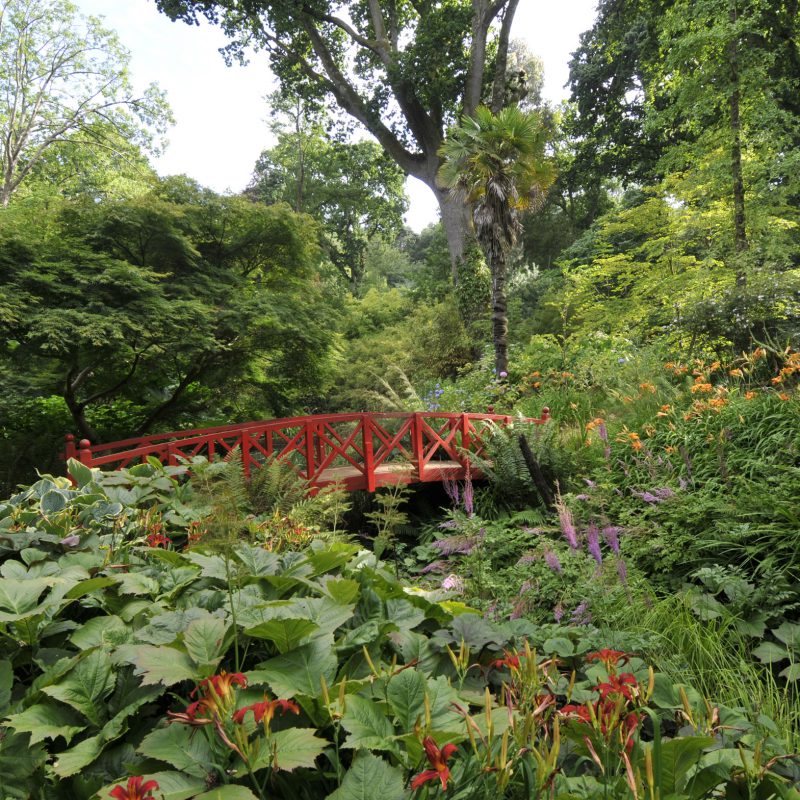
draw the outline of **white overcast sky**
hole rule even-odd
[[[108,27],[114,28],[132,55],[131,72],[136,83],[144,85],[155,80],[166,92],[177,123],[168,133],[169,146],[155,164],[161,175],[185,173],[216,191],[241,191],[247,184],[259,153],[272,142],[266,123],[268,113],[263,97],[275,87],[263,54],[254,56],[249,66],[226,67],[217,49],[227,41],[221,31],[209,25],[195,27],[173,22],[157,11],[153,0],[75,0],[82,13],[103,16]],[[562,0],[556,4],[546,0],[520,0],[512,36],[526,40],[531,50],[543,59],[545,68],[545,97],[555,103],[566,97],[567,64],[571,53],[578,46],[578,35],[592,25],[597,0]],[[408,183],[410,207],[406,220],[416,231],[438,218],[436,203],[429,189],[411,178]]]

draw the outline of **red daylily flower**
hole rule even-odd
[[[630,673],[622,673],[619,675],[614,675],[610,676],[608,681],[600,684],[595,688],[600,694],[602,700],[606,700],[609,695],[616,694],[623,696],[627,700],[633,702],[634,697],[630,687],[639,685],[634,675]]]
[[[291,712],[295,714],[299,714],[300,710],[297,704],[291,701],[280,699],[260,702],[245,707],[234,712],[232,719],[237,724],[242,724],[247,713],[252,711],[256,723],[264,722],[264,725],[268,727],[277,709],[283,714]]]
[[[190,696],[195,697],[199,692],[200,698],[189,705],[184,713],[166,712],[172,721],[194,726],[201,726],[211,724],[222,716],[226,716],[234,698],[234,684],[243,688],[247,686],[247,680],[245,675],[241,673],[228,673],[223,671],[219,674],[200,681],[199,686],[191,692]]]
[[[623,652],[610,649],[602,649],[596,652],[590,653],[586,658],[587,662],[600,661],[608,670],[619,663],[626,664],[630,660],[630,656]]]
[[[500,669],[504,667],[519,669],[520,665],[520,655],[510,653],[505,650],[505,658],[495,660],[490,662],[490,666],[496,669]]]
[[[151,548],[157,548],[161,547],[165,548],[172,543],[172,540],[168,537],[160,533],[150,533],[146,538],[147,545]]]
[[[570,704],[562,707],[559,711],[560,714],[571,717],[575,717],[588,724],[591,722],[591,715],[589,707],[585,705],[578,705]]]
[[[439,779],[443,790],[447,790],[447,782],[450,776],[450,772],[447,766],[447,762],[458,749],[454,744],[447,744],[439,749],[432,737],[426,737],[423,741],[423,746],[425,750],[427,759],[434,769],[426,770],[414,777],[411,783],[411,787],[414,791],[427,782]]]
[[[143,777],[139,776],[129,777],[127,788],[119,786],[109,792],[109,796],[118,800],[153,800],[152,791],[159,788],[159,784],[153,779],[143,783]]]

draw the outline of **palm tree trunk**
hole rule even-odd
[[[506,286],[507,274],[506,253],[502,247],[495,245],[490,252],[490,263],[492,274],[492,318],[493,340],[495,355],[495,367],[497,375],[508,370],[508,326]]]

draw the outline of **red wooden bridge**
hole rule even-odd
[[[515,422],[542,425],[550,418],[549,409],[544,408],[539,419],[521,419],[506,415],[428,412],[398,413],[352,413],[305,416],[158,434],[96,445],[84,439],[77,443],[71,434],[67,436],[65,457],[75,458],[87,466],[113,470],[144,462],[151,456],[168,465],[178,465],[196,456],[224,458],[238,450],[246,474],[275,458],[288,462],[312,485],[318,487],[340,481],[347,489],[373,491],[382,485],[464,479],[479,472],[470,459],[485,456],[487,439],[493,426],[508,426]]]

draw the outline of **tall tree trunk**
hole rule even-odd
[[[458,285],[458,269],[464,255],[468,241],[472,234],[471,209],[464,203],[454,198],[448,192],[435,187],[434,191],[439,205],[442,224],[446,235],[451,262],[452,275],[454,285]]]
[[[740,83],[738,67],[738,36],[733,36],[728,48],[731,80],[730,110],[731,144],[731,172],[733,195],[734,219],[734,246],[736,257],[736,284],[743,287],[746,283],[746,274],[740,257],[748,248],[746,229],[745,194],[742,169],[742,150],[740,108]],[[730,7],[729,18],[732,25],[736,25],[737,17],[735,0]]]
[[[507,372],[508,366],[508,326],[506,286],[507,278],[507,271],[506,254],[503,248],[494,246],[490,254],[490,262],[492,274],[492,326],[496,373],[499,377],[501,372]]]

